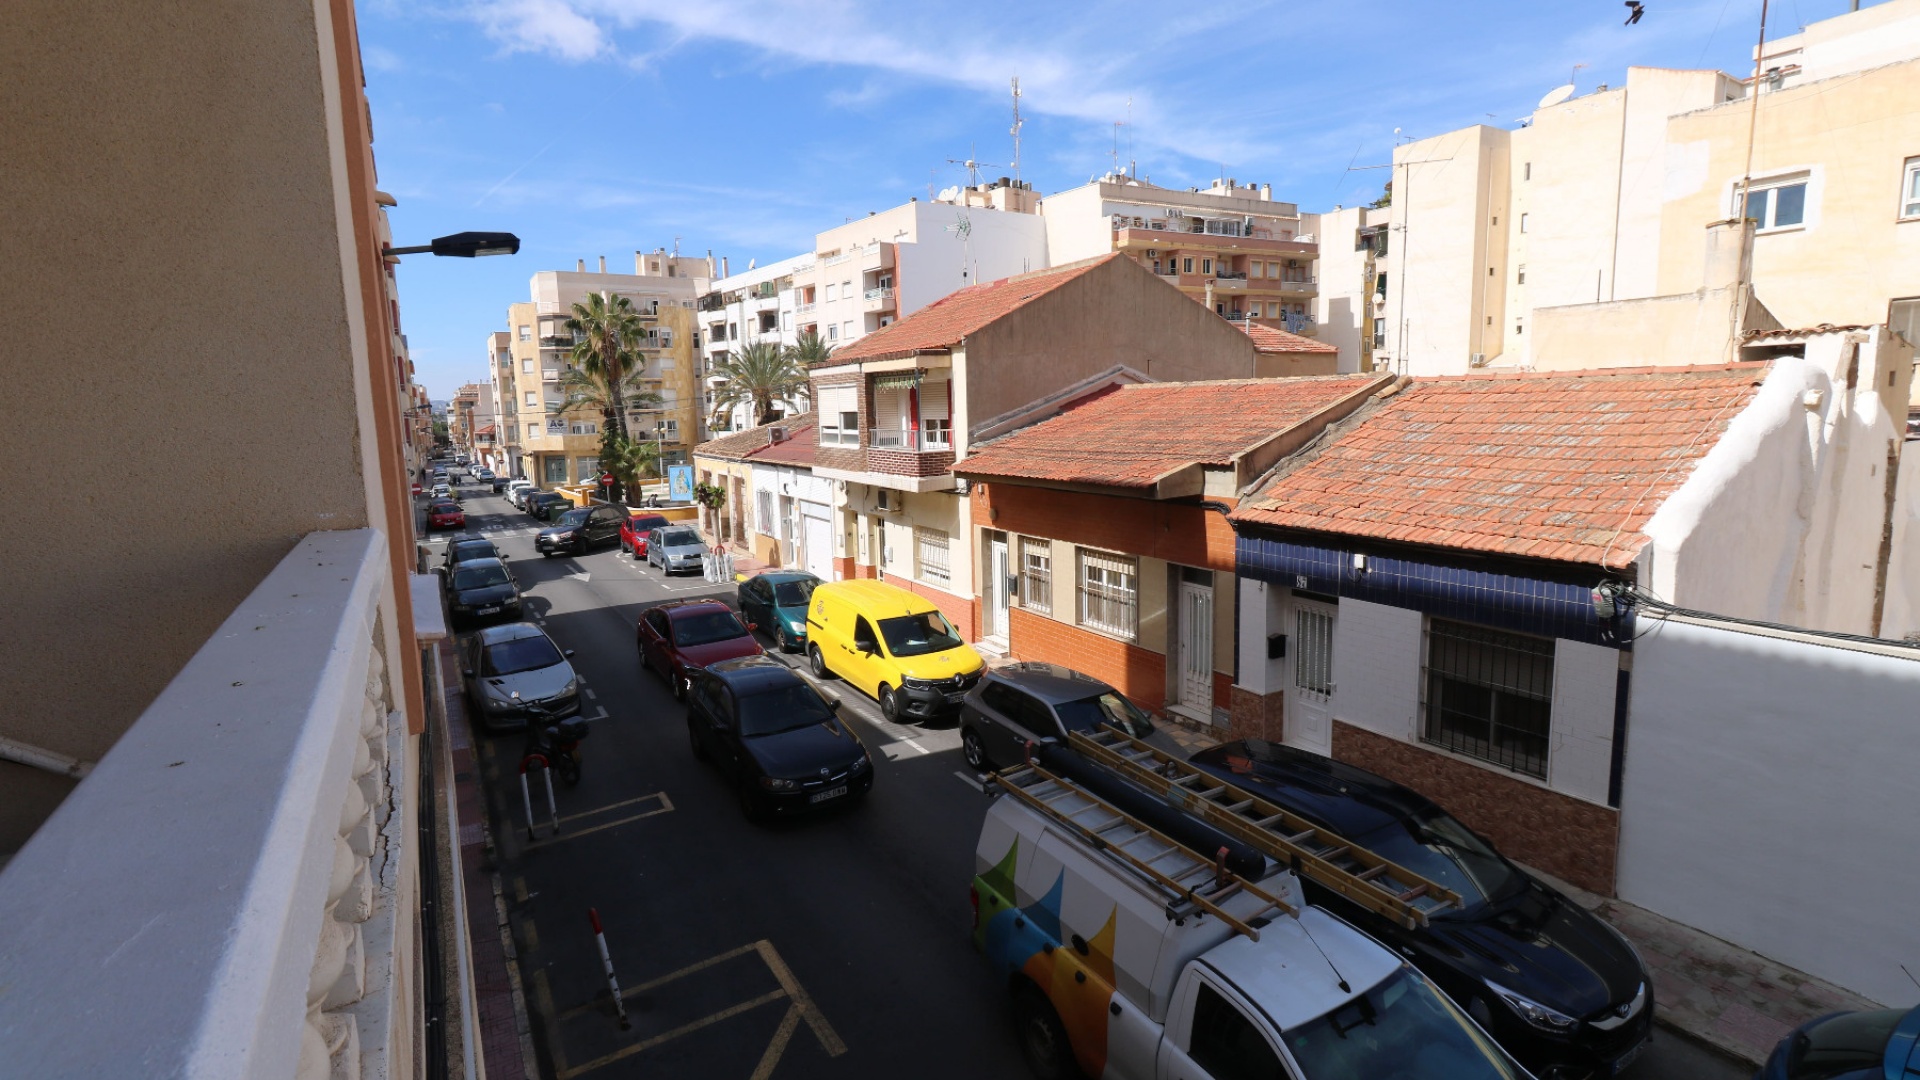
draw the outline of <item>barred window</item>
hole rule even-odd
[[[773,535],[775,531],[773,504],[773,492],[766,490],[756,492],[757,524],[757,531],[764,535]]]
[[[1553,641],[1434,618],[1428,630],[1424,740],[1537,778],[1546,779],[1553,675]]]
[[[1079,620],[1082,625],[1133,641],[1137,632],[1138,598],[1138,575],[1137,560],[1131,557],[1083,549],[1079,555]]]
[[[1297,688],[1319,694],[1331,694],[1333,690],[1332,641],[1333,616],[1325,612],[1301,609],[1296,611],[1296,643],[1294,665],[1294,681]]]
[[[1022,606],[1031,611],[1046,613],[1051,611],[1051,541],[1022,538],[1020,580]]]
[[[917,563],[917,578],[927,583],[945,586],[950,584],[949,539],[944,531],[919,527],[916,531]]]

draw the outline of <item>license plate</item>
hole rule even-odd
[[[499,606],[490,606],[477,609],[476,613],[482,615],[498,613],[501,610]]]
[[[945,700],[950,704],[958,704],[964,701],[965,697],[965,692],[949,693],[945,694]]]
[[[849,786],[843,785],[826,791],[815,793],[809,797],[809,803],[817,803],[847,794],[849,790]]]
[[[1648,1040],[1644,1040],[1628,1051],[1613,1063],[1612,1070],[1613,1075],[1618,1076],[1632,1064],[1646,1047]]]

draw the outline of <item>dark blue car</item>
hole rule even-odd
[[[1802,1024],[1777,1046],[1755,1080],[1901,1080],[1920,1076],[1920,1006],[1910,1010],[1902,1009],[1833,1013]]]

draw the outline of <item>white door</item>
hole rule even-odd
[[[1010,571],[1009,545],[1004,533],[988,534],[988,576],[984,583],[986,635],[1004,643],[1008,636],[1008,611],[1009,605],[1008,582]]]
[[[801,503],[800,507],[802,528],[801,553],[804,569],[825,581],[833,580],[832,565],[832,533],[830,521],[825,511],[816,509],[817,504]]]
[[[1179,683],[1177,689],[1177,700],[1190,714],[1211,719],[1213,700],[1213,636],[1212,585],[1182,579],[1179,587],[1178,654]],[[1194,575],[1194,571],[1183,569],[1183,575]]]
[[[1331,696],[1334,691],[1333,674],[1333,628],[1337,608],[1333,605],[1293,596],[1289,605],[1284,717],[1285,743],[1323,755],[1330,755]]]

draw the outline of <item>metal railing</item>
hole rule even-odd
[[[797,305],[795,310],[796,314],[803,315],[812,313],[816,308],[816,303],[809,302]]]
[[[894,289],[890,286],[865,290],[864,299],[869,302],[876,301],[891,300],[894,296]]]
[[[950,436],[943,432],[929,432],[911,427],[874,427],[869,429],[869,446],[878,449],[897,449],[920,452],[944,451],[951,449]]]

